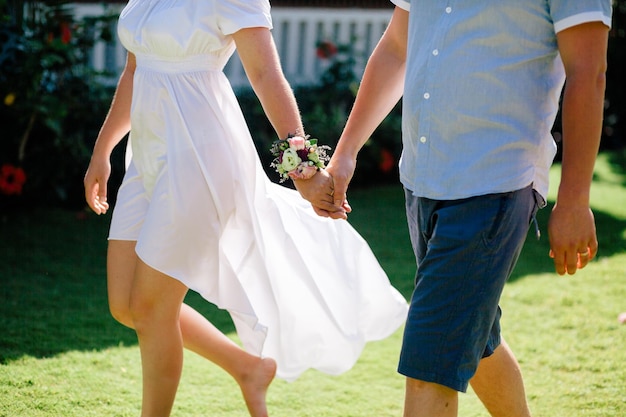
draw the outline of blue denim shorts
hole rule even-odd
[[[413,196],[411,191],[405,190],[407,216],[412,243],[418,265],[415,284],[404,334],[398,372],[411,378],[440,384],[464,393],[482,358],[491,355],[500,343],[500,315],[499,300],[504,286],[514,267],[528,232],[528,227],[538,208],[544,205],[542,197],[529,186],[518,191],[486,195],[457,200],[434,200]]]

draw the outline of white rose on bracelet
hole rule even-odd
[[[287,172],[294,170],[302,161],[295,150],[291,148],[287,148],[283,153],[281,166],[284,171]]]
[[[307,136],[289,136],[288,138],[275,141],[272,145],[271,149],[274,159],[270,166],[276,169],[280,176],[280,182],[284,182],[287,178],[298,179],[309,179],[320,169],[325,168],[325,164],[330,158],[327,154],[331,147],[324,145],[318,147],[316,139],[311,139]]]

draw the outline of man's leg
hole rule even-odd
[[[496,349],[500,344],[499,313],[498,302],[505,282],[514,266],[526,236],[528,225],[536,205],[533,189],[528,188],[514,192],[489,195],[458,201],[437,201],[416,198],[407,190],[407,216],[411,238],[419,268],[406,326],[398,371],[408,377],[405,404],[405,417],[432,416],[456,416],[458,412],[458,391],[465,391],[468,381],[474,377],[482,355],[491,354],[491,361],[487,362],[476,379],[477,390],[490,412],[495,413],[499,402],[493,400],[489,390],[498,385],[489,380],[490,372],[497,373],[504,367],[506,371],[518,373],[518,384],[510,388],[517,398],[521,387],[522,408],[527,409],[518,365],[506,345]],[[509,376],[498,375],[494,382],[503,377],[508,382]],[[513,416],[509,404],[507,416]]]
[[[470,381],[471,386],[484,405],[493,417],[531,417],[528,406],[520,367],[513,353],[503,338],[499,347],[495,349],[492,355],[481,360],[476,373]]]
[[[404,413],[404,417],[456,417],[458,414],[458,393],[457,391],[439,384],[426,382],[407,377],[406,382],[406,387]]]

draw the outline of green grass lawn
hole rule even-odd
[[[139,353],[134,332],[119,325],[108,315],[105,281],[105,248],[109,218],[83,213],[40,209],[3,216],[0,226],[0,417],[35,417],[138,416],[142,386]],[[556,276],[549,257],[546,227],[550,207],[540,211],[538,218],[544,236],[538,241],[530,234],[518,265],[503,294],[503,332],[522,364],[529,400],[535,416],[626,416],[626,326],[617,323],[617,315],[626,308],[626,154],[601,154],[597,167],[592,199],[600,243],[599,258],[574,276]],[[401,336],[400,330],[386,340],[369,344],[354,369],[340,376],[329,376],[310,370],[292,384],[277,380],[272,386],[268,399],[271,415],[294,417],[401,416],[404,381],[395,371]],[[410,298],[415,266],[406,229],[402,189],[397,185],[350,191],[350,199],[354,212],[349,219],[371,244],[393,283]],[[184,417],[207,416],[233,417],[247,415],[235,383],[217,367],[193,354],[187,352],[183,377],[173,415]],[[191,293],[187,300],[236,340],[229,317]],[[460,398],[460,417],[488,416],[471,391]],[[559,180],[555,169],[553,185]]]

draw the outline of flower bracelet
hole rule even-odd
[[[309,135],[303,136],[294,136],[290,135],[285,139],[281,139],[274,142],[270,149],[274,158],[270,166],[276,169],[280,176],[281,183],[289,178],[294,179],[309,179],[319,170],[325,167],[325,164],[330,158],[327,153],[331,148],[325,145],[317,146],[317,139],[309,139]]]

